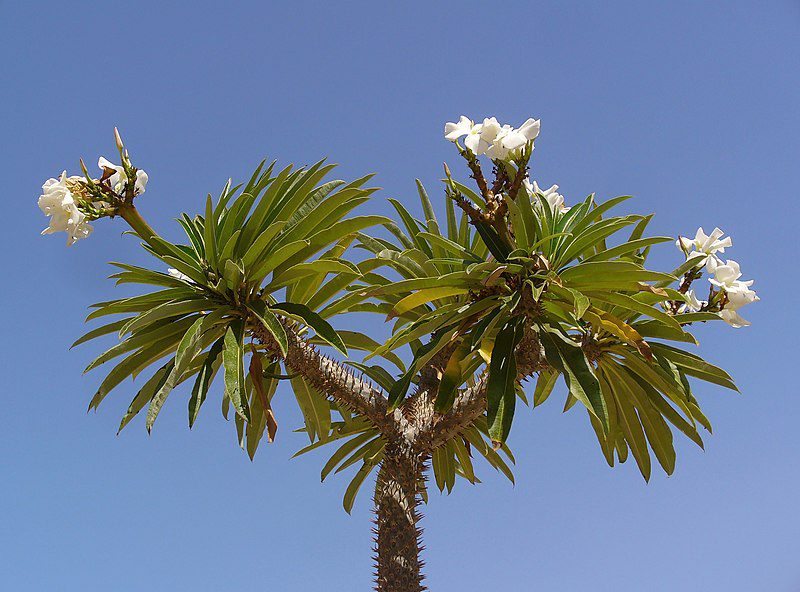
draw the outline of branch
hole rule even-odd
[[[122,206],[118,210],[118,215],[124,219],[131,227],[141,239],[151,246],[155,246],[151,240],[159,235],[156,232],[144,219],[134,206],[131,204]]]
[[[488,187],[487,182],[484,176],[479,162],[474,154],[467,149],[463,149],[461,152],[462,156],[466,159],[468,166],[472,173],[472,177],[476,182],[483,198],[488,202],[492,199],[492,195]]]
[[[399,427],[405,439],[413,443],[421,449],[426,450],[430,448],[429,443],[434,427],[438,420],[439,416],[435,411],[435,404],[442,376],[449,360],[457,346],[457,343],[451,343],[435,355],[418,373],[419,379],[415,393],[408,398],[401,407],[401,413],[399,417]]]
[[[496,195],[501,192],[503,188],[509,180],[505,166],[502,162],[495,161],[494,167],[495,173],[495,179],[491,190],[493,195]]]
[[[334,359],[320,353],[317,348],[301,337],[286,322],[284,325],[288,339],[288,349],[285,357],[280,355],[280,349],[269,331],[259,323],[251,326],[252,334],[262,342],[272,354],[282,358],[286,367],[298,374],[321,393],[336,403],[346,406],[356,413],[367,417],[382,433],[388,433],[394,423],[392,416],[387,416],[388,404],[384,394],[370,383],[356,376],[353,371]]]
[[[527,159],[523,159],[518,162],[518,168],[514,178],[509,189],[509,195],[512,200],[515,200],[524,180],[528,175]]]
[[[460,433],[486,411],[486,389],[488,381],[488,372],[484,371],[473,386],[462,391],[457,397],[450,411],[440,417],[434,426],[430,440],[430,451],[448,441]],[[530,327],[526,327],[525,334],[515,353],[518,373],[517,380],[521,381],[537,371],[548,367],[544,354],[536,334]]]
[[[355,376],[352,370],[337,361],[322,354],[312,345],[298,335],[289,323],[283,323],[288,339],[288,351],[283,359],[285,366],[301,376],[311,385],[336,403],[344,405],[360,415],[368,417],[376,427],[385,434],[392,425],[393,417],[387,417],[388,402],[383,393],[369,382]],[[141,216],[134,206],[130,205],[119,208],[119,214],[145,242],[150,243],[157,234]],[[280,356],[280,349],[269,331],[260,323],[256,323],[250,326],[252,335],[264,343],[271,354]]]

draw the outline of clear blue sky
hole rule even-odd
[[[465,590],[788,592],[799,590],[800,460],[797,373],[796,237],[800,135],[800,4],[796,2],[426,2],[271,3],[257,2],[0,2],[0,178],[4,207],[3,411],[0,417],[1,578],[7,590],[368,590],[371,578],[368,490],[361,494],[351,517],[340,509],[345,477],[318,483],[324,454],[288,460],[303,441],[287,388],[278,396],[279,438],[251,463],[235,444],[235,431],[210,400],[192,433],[186,428],[185,399],[173,395],[150,438],[139,420],[118,438],[113,433],[134,389],[128,384],[91,416],[84,410],[102,374],[80,375],[100,345],[69,351],[89,303],[116,297],[106,260],[147,261],[119,224],[100,222],[91,238],[67,250],[63,236],[38,237],[46,222],[35,205],[42,181],[66,168],[77,173],[77,159],[113,155],[113,125],[120,127],[136,161],[152,179],[140,207],[157,228],[176,238],[179,211],[197,212],[206,193],[218,190],[227,177],[242,178],[264,155],[302,164],[330,155],[344,179],[375,171],[384,190],[367,209],[386,213],[385,197],[396,197],[416,208],[413,179],[420,176],[435,196],[443,159],[457,163],[441,127],[462,113],[519,123],[530,115],[543,119],[532,171],[541,184],[559,183],[569,203],[595,190],[601,198],[634,193],[637,213],[658,212],[651,231],[670,235],[719,226],[735,238],[732,252],[763,299],[744,311],[754,326],[736,331],[722,325],[699,330],[704,355],[732,371],[743,395],[702,384],[696,391],[716,428],[704,452],[681,440],[676,473],[644,484],[632,462],[612,470],[606,466],[584,416],[575,410],[563,416],[556,398],[535,412],[521,413],[511,438],[518,460],[515,488],[482,465],[483,486],[459,484],[451,496],[432,495],[425,519],[429,587],[434,591]],[[666,267],[679,255],[666,245],[656,259]]]

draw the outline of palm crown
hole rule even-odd
[[[697,342],[688,330],[692,323],[723,319],[735,326],[746,324],[736,310],[757,298],[733,262],[721,262],[716,254],[732,243],[719,231],[677,241],[686,260],[669,274],[645,268],[650,248],[671,238],[644,236],[651,216],[611,215],[629,196],[598,202],[593,195],[568,208],[554,186],[544,191],[529,179],[528,168],[540,122],[531,119],[514,129],[491,118],[478,125],[464,118],[444,130],[469,168],[476,190],[456,180],[445,166],[446,221],[440,224],[424,187],[417,181],[423,219],[417,219],[398,201],[390,200],[400,224],[381,216],[350,216],[374,191],[367,176],[352,182],[324,181],[334,166],[321,162],[299,169],[260,165],[245,184],[225,187],[215,202],[209,194],[202,214],[178,218],[187,238],[184,245],[164,241],[140,216],[133,203],[144,190],[148,176],[134,166],[117,135],[121,166],[101,158],[102,177],[50,179],[39,204],[52,218],[49,230],[68,230],[71,242],[91,233],[88,221],[117,214],[127,221],[159,262],[156,270],[115,262],[117,283],[140,283],[150,289],[141,295],[95,304],[88,319],[115,316],[75,342],[117,333],[119,342],[95,359],[86,370],[114,362],[88,406],[94,408],[128,377],[148,374],[121,421],[120,431],[144,408],[149,431],[170,394],[182,383],[189,382],[188,415],[191,428],[220,370],[223,414],[232,410],[239,443],[252,458],[265,432],[271,442],[278,426],[270,405],[279,381],[288,380],[304,418],[309,444],[299,454],[335,442],[337,448],[322,470],[322,477],[361,463],[345,494],[344,507],[350,512],[357,492],[373,469],[381,467],[376,484],[379,590],[420,589],[417,530],[403,534],[403,515],[415,528],[417,501],[427,495],[423,472],[430,458],[437,488],[451,490],[458,475],[475,484],[474,451],[513,480],[507,443],[518,398],[534,407],[546,401],[561,376],[568,390],[564,409],[584,407],[608,465],[626,461],[630,452],[646,480],[651,474],[651,452],[667,474],[675,470],[674,428],[702,447],[699,426],[711,429],[690,389],[690,377],[735,389],[730,375],[683,348]],[[382,344],[355,330],[334,330],[328,319],[354,312],[378,313],[393,323],[390,337]],[[708,301],[700,301],[690,287],[707,270],[712,276]],[[485,177],[479,157],[490,156],[493,175]],[[363,360],[346,359],[353,349],[369,353]],[[323,353],[319,347],[336,349],[343,362]],[[368,254],[364,259],[348,254],[352,246]],[[527,392],[522,382],[535,376],[535,386]],[[381,545],[392,558],[381,560]]]

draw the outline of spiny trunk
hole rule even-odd
[[[356,376],[353,371],[339,362],[322,354],[312,345],[297,335],[290,323],[284,323],[288,340],[288,350],[283,359],[285,365],[288,369],[301,375],[312,386],[333,401],[346,406],[356,413],[367,417],[383,433],[392,425],[392,419],[387,414],[387,402],[383,392],[367,381]],[[260,322],[250,325],[253,334],[272,352],[279,352],[279,346],[268,330]]]
[[[413,449],[411,445],[399,438],[388,443],[377,479],[375,495],[376,586],[376,592],[419,592],[427,589],[422,584],[423,576],[422,571],[423,563],[420,557],[421,548],[421,530],[418,525],[421,517],[418,511],[425,463],[425,457]]]

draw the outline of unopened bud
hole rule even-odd
[[[117,127],[114,127],[114,132],[116,145],[118,149],[118,150],[122,151],[124,147],[124,145],[120,135]]]

